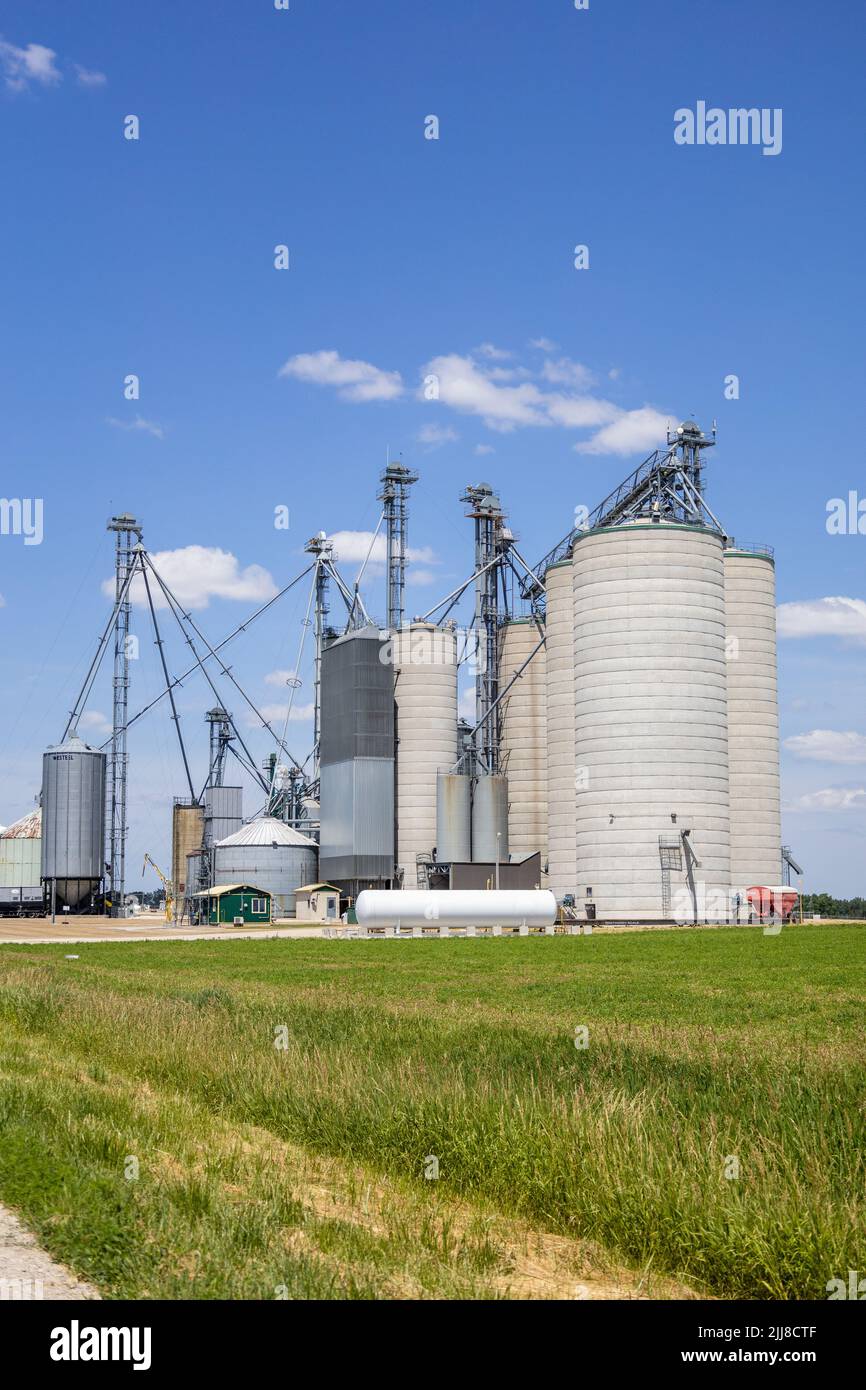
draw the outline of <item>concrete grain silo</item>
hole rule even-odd
[[[457,645],[454,630],[419,622],[400,629],[393,637],[396,756],[396,875],[407,889],[417,885],[417,861],[422,856],[429,859],[437,842],[437,775],[451,771],[458,757],[457,712]]]
[[[449,773],[439,773],[437,777],[437,823],[436,836],[437,858],[440,863],[468,863],[471,859],[471,779],[468,775]]]
[[[508,781],[508,840],[511,856],[518,860],[540,851],[543,863],[547,856],[547,785],[546,654],[544,646],[536,651],[542,635],[535,620],[525,618],[509,621],[501,630],[499,689],[504,690],[520,668],[529,660],[521,675],[501,701],[501,724],[500,766]]]
[[[574,893],[576,885],[575,849],[575,737],[574,654],[574,610],[572,561],[570,556],[548,568],[545,578],[546,592],[546,688],[548,832],[548,885],[560,902],[566,893]]]
[[[590,897],[600,920],[715,921],[729,918],[731,890],[723,537],[707,527],[648,521],[594,529],[577,537],[574,547],[574,638],[576,806],[576,851],[579,909]]]
[[[754,886],[774,886],[782,883],[781,828],[777,675],[775,565],[770,552],[733,548],[727,550],[724,557],[726,589],[729,771],[731,812],[731,876],[734,889],[745,899],[745,890]]]

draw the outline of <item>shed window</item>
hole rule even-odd
[[[332,919],[336,918],[336,899],[332,896],[328,896],[326,910],[327,918]]]
[[[263,898],[252,898],[251,903],[251,913],[254,915],[265,915],[267,912],[267,899]]]

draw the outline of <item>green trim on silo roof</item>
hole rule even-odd
[[[713,537],[723,543],[723,534],[708,527],[703,527],[690,524],[669,522],[650,522],[648,523],[624,524],[620,526],[604,527],[598,527],[577,536],[575,540],[575,544],[587,538],[601,534],[628,534],[639,531],[661,532],[666,531],[692,532]]]
[[[567,566],[571,564],[571,556],[570,554],[566,557],[548,566],[548,571],[551,570]]]

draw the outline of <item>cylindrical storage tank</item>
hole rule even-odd
[[[503,692],[525,662],[529,663],[500,702],[501,736],[501,767],[508,780],[508,842],[511,855],[518,861],[540,851],[543,863],[547,857],[547,794],[546,655],[544,646],[538,648],[542,635],[534,619],[514,619],[503,626],[501,637],[499,688]]]
[[[474,781],[472,795],[472,861],[482,863],[498,861],[505,864],[509,859],[508,811],[508,779],[502,775],[480,776]]]
[[[243,822],[243,792],[241,787],[217,786],[206,788],[204,800],[204,843],[210,847],[241,829]]]
[[[716,532],[688,525],[640,523],[590,531],[576,540],[573,560],[574,598],[576,849],[579,907],[594,901],[597,920],[722,921],[730,918],[731,898],[723,539]]]
[[[546,588],[546,665],[548,841],[548,885],[559,900],[576,891],[575,766],[574,626],[573,567],[570,556],[547,569],[544,581]]]
[[[466,863],[471,861],[471,780],[467,775],[439,773],[437,777],[437,823],[436,834],[437,860],[441,863]]]
[[[106,756],[73,734],[63,745],[50,748],[43,756],[43,775],[42,790],[43,824],[41,871],[43,879],[54,880],[58,902],[73,907],[84,901],[104,877]]]
[[[0,887],[39,887],[41,880],[42,836],[42,818],[40,809],[36,809],[12,824],[0,834]]]
[[[543,890],[420,890],[406,891],[364,890],[358,896],[355,907],[358,923],[363,926],[416,928],[434,925],[458,927],[485,926],[523,926],[546,927],[554,924],[556,916],[556,900],[551,892]]]
[[[182,914],[184,900],[189,890],[187,867],[189,858],[200,853],[204,834],[204,807],[196,803],[176,801],[173,807],[172,828],[172,862],[173,912],[174,920],[178,920]],[[195,881],[191,890],[196,892],[198,885]]]
[[[454,630],[416,622],[394,633],[391,641],[395,680],[396,788],[396,875],[408,889],[416,886],[419,855],[429,859],[437,842],[437,775],[452,769],[457,759],[457,645]]]
[[[274,917],[287,917],[295,914],[295,889],[317,881],[317,846],[312,840],[275,818],[263,816],[242,827],[239,831],[216,844],[213,851],[214,865],[213,885],[245,884],[271,893]]]
[[[777,678],[775,569],[771,554],[730,548],[725,554],[727,640],[729,784],[731,813],[731,879],[735,893],[739,893],[744,904],[749,887],[779,884],[782,880],[779,748],[779,724]]]

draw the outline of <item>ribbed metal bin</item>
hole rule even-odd
[[[77,906],[98,884],[104,875],[106,755],[73,736],[62,745],[50,748],[43,756],[43,781],[42,785],[43,829],[41,870],[43,878],[55,881],[57,900],[72,907]]]
[[[728,646],[728,729],[731,814],[731,877],[735,889],[745,901],[746,889],[758,885],[776,885],[782,881],[781,842],[781,817],[777,672],[775,566],[769,555],[730,549],[725,554],[726,607]]]
[[[697,527],[649,522],[589,532],[575,542],[574,559],[575,765],[585,770],[586,784],[576,792],[576,854],[580,903],[590,887],[599,919],[630,920],[728,920],[731,894],[723,540],[717,533]],[[700,865],[688,880],[688,856],[670,846],[686,830]]]
[[[538,625],[530,618],[508,622],[502,629],[499,690],[505,690],[515,674],[531,656],[528,665],[501,702],[501,767],[508,780],[508,841],[511,854],[518,860],[540,851],[543,862],[547,857],[548,785],[546,691],[546,652],[543,646],[536,652],[541,636]]]
[[[457,758],[457,652],[454,632],[428,624],[414,624],[393,634],[395,685],[397,768],[396,779],[397,871],[405,888],[415,888],[417,857],[430,855],[437,842],[437,773],[440,768],[453,766]]]

